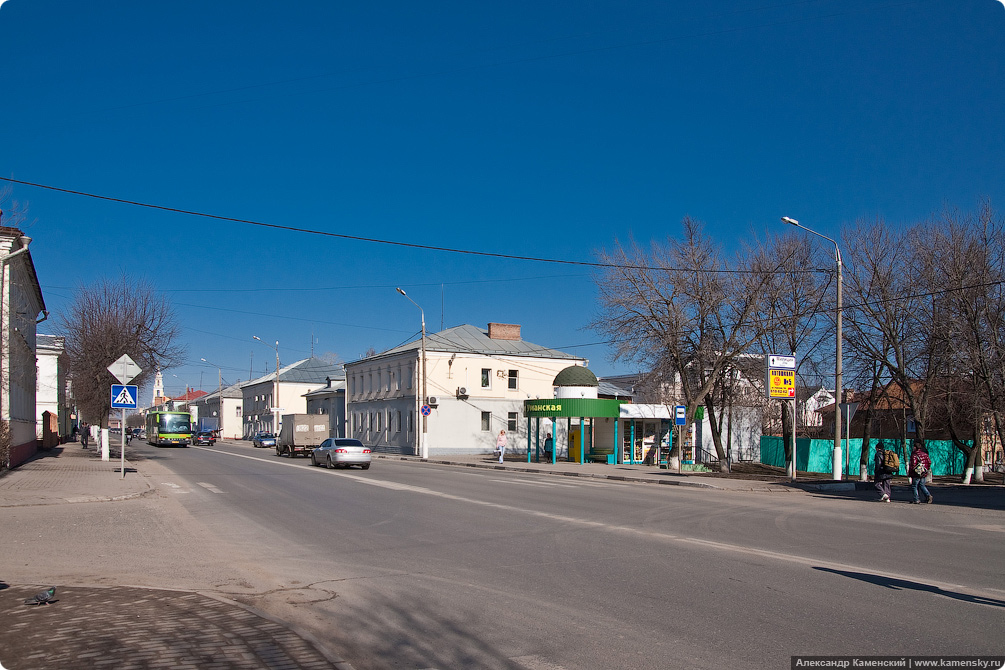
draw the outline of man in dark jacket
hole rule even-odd
[[[879,442],[876,447],[876,454],[874,464],[874,475],[875,487],[881,494],[880,502],[891,502],[891,481],[894,474],[891,469],[886,466],[885,461],[885,442]]]

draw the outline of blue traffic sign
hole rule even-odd
[[[113,384],[111,387],[111,408],[136,409],[138,394],[137,386],[133,385],[127,385]]]
[[[682,426],[686,425],[686,406],[675,406],[675,425]]]
[[[420,411],[423,416],[429,416],[431,413],[431,408],[428,404],[421,406]]]

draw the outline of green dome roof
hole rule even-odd
[[[571,366],[562,370],[555,378],[553,382],[553,386],[566,387],[599,387],[599,382],[595,374],[586,367],[578,366]]]

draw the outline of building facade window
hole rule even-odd
[[[396,428],[397,428],[396,432],[400,434],[402,428],[401,423],[401,413],[399,409],[397,412],[396,410]]]
[[[481,368],[481,388],[491,388],[491,369],[485,368]]]
[[[481,431],[491,431],[491,412],[481,412]]]
[[[410,364],[407,369],[407,389],[411,389],[413,381],[413,369]]]
[[[519,418],[517,412],[509,412],[507,420],[507,430],[510,432],[516,432],[518,427],[518,422]]]
[[[508,388],[512,390],[518,390],[518,371],[512,369],[508,371]]]

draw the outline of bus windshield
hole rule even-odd
[[[159,428],[160,432],[169,434],[180,433],[187,433],[191,432],[190,425],[190,417],[186,414],[177,415],[171,414],[161,415],[161,424]]]

